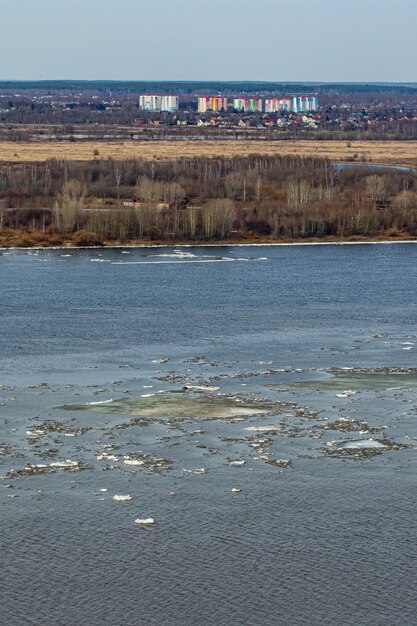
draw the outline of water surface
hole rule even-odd
[[[417,244],[363,245],[196,247],[87,250],[0,251],[0,496],[2,575],[0,624],[96,625],[157,624],[181,626],[275,625],[402,625],[415,623],[416,511],[417,430],[416,426]],[[150,527],[135,526],[134,519],[153,517],[156,523]],[[113,495],[130,495],[132,500],[114,501]]]

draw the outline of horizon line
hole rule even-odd
[[[152,82],[157,83],[213,83],[236,84],[244,83],[263,84],[283,84],[296,85],[300,84],[305,85],[365,85],[388,86],[417,86],[417,81],[395,81],[342,81],[282,80],[256,80],[252,79],[248,80],[204,79],[126,79],[109,78],[107,79],[84,78],[44,78],[38,79],[0,78],[0,83],[44,83],[48,82],[63,83],[75,82],[80,83],[148,83]]]

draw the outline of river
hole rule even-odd
[[[2,574],[0,623],[6,625],[90,626],[151,624],[168,626],[347,625],[414,625],[417,606],[414,589],[416,569],[417,379],[417,243],[388,244],[121,248],[81,250],[0,250],[0,498]]]

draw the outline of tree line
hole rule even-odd
[[[328,160],[295,156],[256,156],[227,158],[182,158],[170,161],[123,160],[99,159],[97,155],[89,162],[54,160],[33,164],[5,164],[0,166],[0,243],[15,240],[51,243],[71,241],[81,244],[86,243],[144,241],[176,242],[181,241],[260,240],[293,240],[330,237],[334,238],[404,236],[417,236],[417,175],[411,171],[372,169],[361,167],[340,169]]]

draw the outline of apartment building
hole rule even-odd
[[[139,108],[144,111],[155,112],[173,112],[178,110],[179,106],[179,100],[178,96],[172,95],[150,95],[139,95]]]
[[[204,96],[198,98],[198,113],[204,113],[208,111],[219,111],[223,110],[226,111],[228,106],[228,101],[226,97],[216,96]]]

